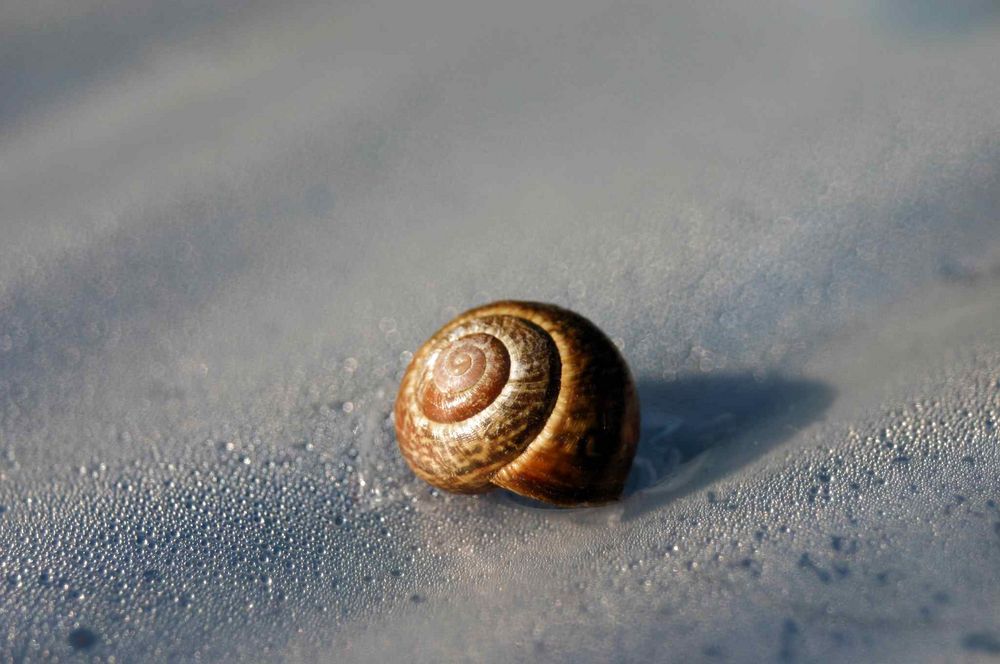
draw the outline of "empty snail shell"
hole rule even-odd
[[[632,463],[639,432],[639,407],[634,384],[627,366],[614,344],[592,323],[580,315],[554,305],[503,300],[467,311],[445,325],[417,351],[403,376],[393,415],[401,453],[416,474],[438,488],[459,493],[481,493],[498,486],[522,495],[558,505],[596,504],[619,498]]]

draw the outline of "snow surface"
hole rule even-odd
[[[664,2],[197,2],[14,0],[0,6],[0,656],[12,660],[219,661],[991,661],[1000,654],[1000,11],[991,0]],[[413,349],[456,312],[499,297],[552,301],[588,315],[621,346],[641,387],[644,438],[627,500],[598,510],[545,510],[500,492],[481,497],[442,495],[415,479],[398,456],[389,415],[399,377]]]

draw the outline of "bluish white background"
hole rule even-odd
[[[100,657],[126,661],[612,661],[987,661],[1000,655],[1000,107],[1000,9],[990,0],[673,2],[197,2],[16,0],[0,5],[0,646],[9,659]],[[611,508],[565,512],[537,509],[502,495],[450,498],[415,480],[397,454],[389,413],[408,355],[448,318],[468,307],[501,297],[553,301],[589,316],[620,345],[640,385],[644,420],[642,489]]]

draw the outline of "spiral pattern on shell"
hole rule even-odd
[[[503,301],[470,310],[449,322],[417,351],[404,375],[393,414],[401,452],[416,474],[437,487],[458,493],[479,493],[500,486],[526,496],[561,505],[605,502],[619,497],[634,455],[639,428],[638,404],[630,372],[613,343],[588,320],[572,312],[549,304]]]

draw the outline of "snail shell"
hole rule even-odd
[[[616,346],[592,323],[580,315],[553,305],[529,302],[500,301],[467,311],[445,325],[416,352],[403,377],[393,414],[400,450],[415,474],[438,488],[459,493],[481,493],[498,486],[522,495],[558,505],[572,505],[607,502],[620,497],[634,455],[639,432],[639,406],[632,377]]]

